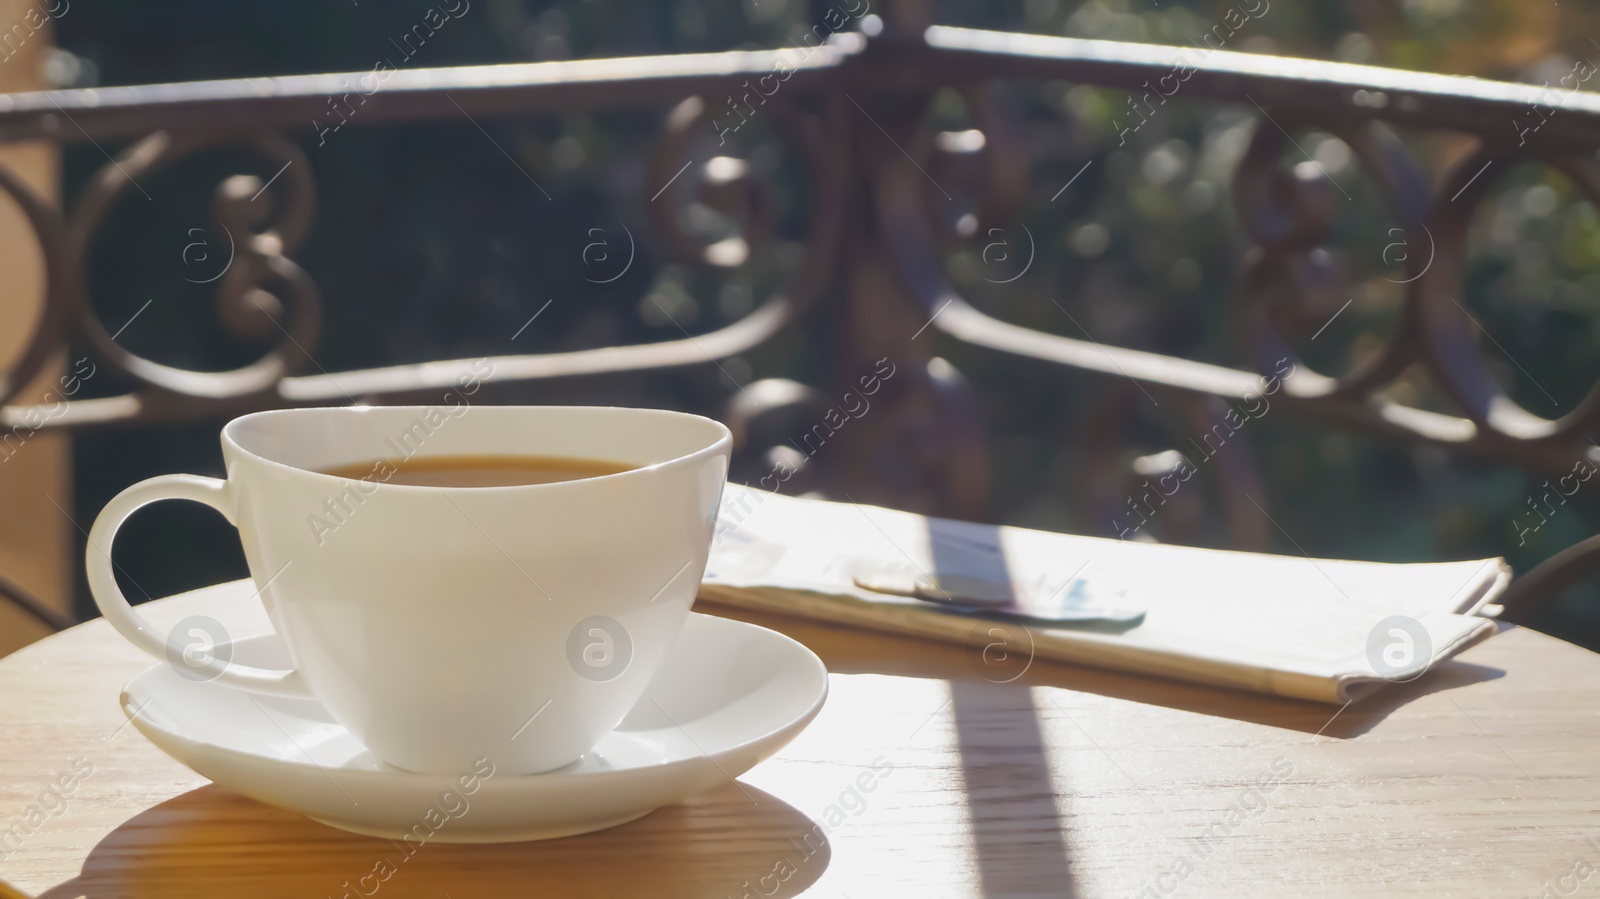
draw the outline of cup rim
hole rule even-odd
[[[497,491],[556,490],[596,482],[611,482],[633,476],[641,476],[726,451],[732,445],[732,433],[726,424],[706,416],[673,410],[644,407],[581,405],[486,404],[476,408],[510,410],[580,410],[607,413],[643,413],[665,417],[694,419],[711,425],[717,433],[716,439],[698,449],[657,462],[630,468],[620,472],[545,483],[471,487],[382,483],[385,490],[418,491],[424,493],[456,491],[476,494]],[[311,406],[264,410],[237,416],[222,427],[220,436],[223,447],[270,468],[339,483],[358,483],[367,479],[347,477],[281,462],[246,448],[235,439],[233,431],[249,422],[272,418],[294,417],[308,412],[335,413],[386,410],[419,412],[437,407],[433,405],[383,405],[362,404],[339,406]]]

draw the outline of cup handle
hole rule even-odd
[[[172,661],[172,647],[135,611],[116,583],[110,551],[116,534],[128,517],[145,506],[161,500],[178,499],[201,503],[216,510],[235,527],[234,498],[227,481],[187,474],[172,474],[146,479],[127,488],[112,499],[99,514],[89,534],[86,561],[88,585],[98,607],[113,627],[135,646],[158,659]],[[193,664],[186,653],[182,662],[190,672],[240,690],[267,695],[306,698],[311,695],[297,670],[272,670],[243,665],[210,655],[200,664]]]

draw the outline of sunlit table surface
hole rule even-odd
[[[719,790],[608,831],[546,842],[496,845],[430,844],[379,886],[383,897],[850,897],[1480,896],[1555,896],[1600,887],[1600,657],[1534,631],[1509,627],[1420,679],[1343,709],[1039,662],[997,671],[972,650],[784,619],[739,615],[792,635],[818,652],[832,673],[831,694],[817,721],[785,750]],[[116,703],[122,683],[152,663],[97,619],[0,659],[0,896],[101,897],[350,897],[390,843],[336,830],[222,790],[160,753],[126,722]],[[26,810],[52,782],[81,769],[64,809],[29,826]],[[188,594],[143,606],[160,627],[193,613],[197,600]],[[260,632],[266,625],[257,603],[222,621],[233,634]]]

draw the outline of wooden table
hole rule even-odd
[[[1535,896],[1600,890],[1600,665],[1596,655],[1536,632],[1510,627],[1421,679],[1344,710],[1040,662],[1011,684],[983,680],[969,650],[773,618],[762,620],[815,648],[832,671],[832,695],[817,721],[784,752],[718,791],[607,832],[539,843],[486,846],[429,845],[380,887],[383,897],[755,897],[1136,896]],[[120,685],[151,662],[98,620],[36,643],[0,661],[0,834],[63,772],[91,764],[60,816],[46,819],[8,858],[0,849],[0,880],[25,894],[55,897],[340,897],[389,847],[223,791],[162,755],[125,721],[116,704]],[[184,595],[144,607],[163,626],[193,612],[194,600]],[[265,626],[258,607],[223,622],[236,636]],[[828,846],[806,859],[799,840],[818,823],[827,828]]]

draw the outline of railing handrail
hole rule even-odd
[[[786,65],[800,85],[836,68],[857,48],[859,35],[840,35],[838,40],[812,48],[807,56],[795,50],[743,50],[566,61],[384,70],[381,79],[366,71],[53,90],[0,94],[0,141],[43,139],[70,142],[145,135],[158,128],[266,129],[305,125],[329,111],[329,101],[350,96],[360,112],[351,123],[368,124],[458,116],[464,111],[488,115],[580,106],[587,108],[650,105],[676,101],[689,94],[730,88]]]
[[[1511,133],[1511,118],[1559,99],[1562,115],[1553,117],[1540,139],[1600,141],[1600,92],[1211,48],[1026,34],[932,25],[921,42],[868,40],[858,33],[839,33],[825,43],[776,49],[620,57],[550,62],[388,69],[379,80],[373,70],[24,92],[0,94],[0,141],[47,139],[63,141],[139,136],[159,127],[272,128],[306,123],[326,111],[329,99],[357,93],[364,99],[359,124],[436,118],[463,110],[490,115],[569,107],[611,107],[659,104],[709,90],[723,91],[782,67],[801,80],[790,89],[814,85],[858,56],[864,63],[884,56],[896,66],[918,68],[923,78],[938,82],[990,77],[1059,77],[1097,86],[1244,102],[1288,109],[1315,102],[1319,117],[1353,117],[1480,134]],[[1188,69],[1180,90],[1161,92],[1163,76]],[[385,96],[408,98],[405,102],[383,102]]]

